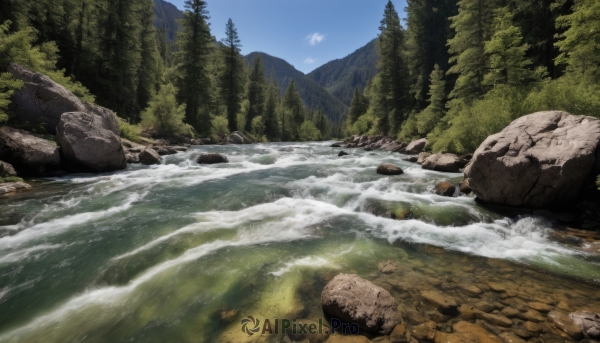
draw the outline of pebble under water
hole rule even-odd
[[[503,339],[509,334],[532,343],[574,341],[570,336],[547,321],[547,312],[585,310],[600,313],[600,271],[599,244],[582,250],[551,240],[552,224],[537,216],[506,218],[478,206],[473,197],[448,198],[434,195],[434,186],[441,181],[461,181],[462,175],[421,170],[420,166],[402,161],[403,155],[379,151],[348,150],[351,155],[339,158],[330,143],[262,144],[247,146],[204,146],[164,158],[161,166],[130,165],[127,171],[100,175],[73,175],[41,182],[32,190],[0,199],[0,342],[289,342],[289,337],[257,334],[250,336],[240,330],[240,321],[247,316],[317,321],[323,317],[319,297],[325,284],[338,273],[354,273],[390,291],[398,302],[409,330],[427,321],[434,321],[439,332],[451,333],[455,323],[466,320]],[[436,290],[464,305],[459,313],[442,314],[421,299],[421,291]],[[211,166],[196,165],[195,158],[206,151],[226,154],[231,163]],[[384,178],[374,172],[381,162],[395,163],[404,169],[405,175]],[[472,306],[488,314],[510,319],[510,324],[467,311]],[[409,220],[391,220],[391,212],[400,217],[410,213]],[[388,339],[366,334],[374,342]]]

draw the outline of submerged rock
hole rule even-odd
[[[416,163],[418,161],[418,157],[416,156],[408,156],[410,157],[403,158],[403,161],[411,162],[412,163]]]
[[[404,174],[403,170],[399,167],[395,165],[387,163],[382,163],[384,164],[379,165],[377,169],[377,173],[379,174],[386,175],[400,175]]]
[[[324,288],[321,297],[321,302],[323,310],[332,317],[337,318],[345,322],[353,323],[357,323],[361,329],[385,335],[389,334],[402,320],[401,316],[397,309],[398,304],[388,291],[374,284],[355,275],[345,274],[339,274],[330,281]]]
[[[292,152],[295,150],[291,147],[288,147],[284,148],[278,150],[281,152]]]
[[[251,140],[241,132],[237,131],[233,131],[223,142],[223,144],[227,145],[228,144],[233,144],[237,145],[246,144],[253,144],[252,140]]]
[[[104,127],[102,118],[92,113],[78,112],[70,112],[63,114],[57,128],[57,137],[61,150],[61,154],[65,163],[68,163],[69,169],[87,172],[107,172],[126,169],[127,162],[124,150],[119,137],[109,130]]]
[[[437,184],[435,190],[436,188],[436,194],[439,195],[448,197],[452,197],[456,191],[456,187],[450,183],[445,181],[444,181]]]
[[[590,176],[597,160],[596,153],[600,140],[600,120],[592,117],[576,116],[563,112],[553,111],[535,113],[517,119],[499,133],[488,137],[476,151],[471,162],[465,171],[465,178],[469,179],[469,184],[478,198],[485,202],[513,206],[537,208],[570,204],[576,199],[585,180]]]
[[[338,154],[338,157],[341,157],[350,155],[350,154],[344,151],[340,151]]]
[[[434,306],[434,308],[442,313],[450,313],[456,311],[458,307],[456,300],[452,297],[438,291],[432,290],[428,291],[422,291],[421,296],[425,302],[427,302]]]
[[[61,160],[58,146],[54,143],[25,131],[5,126],[0,128],[0,159],[12,165],[19,175],[24,176],[36,176],[57,170],[60,166]]]
[[[24,81],[25,87],[15,92],[13,96],[12,105],[16,114],[15,120],[20,122],[39,123],[45,124],[44,127],[48,133],[54,134],[63,114],[70,112],[84,112],[91,113],[99,117],[98,121],[100,122],[102,127],[113,132],[117,137],[119,134],[119,125],[116,116],[112,111],[94,104],[83,101],[71,92],[45,75],[35,72],[15,63],[11,63],[7,70],[17,79]]]
[[[144,149],[139,155],[139,160],[141,164],[148,165],[157,165],[162,163],[162,158],[154,149],[148,147],[148,148]]]
[[[579,340],[583,338],[582,330],[579,326],[575,324],[571,317],[565,313],[558,311],[551,311],[548,315],[548,317],[556,328],[566,333],[574,339]],[[580,318],[579,316],[575,318]]]
[[[466,179],[459,183],[460,192],[464,194],[469,195],[471,192],[472,194],[472,189],[470,188],[468,179]]]
[[[210,164],[229,163],[228,158],[223,155],[215,153],[212,153],[208,154],[204,154],[199,156],[196,161],[199,164]]]
[[[590,338],[595,339],[600,339],[600,315],[593,313],[585,311],[579,311],[569,314],[569,316],[572,320],[582,331],[586,335]]]

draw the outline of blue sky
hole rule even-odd
[[[219,39],[223,38],[226,21],[231,18],[236,26],[243,46],[242,53],[246,54],[256,51],[261,51],[271,55],[285,59],[300,71],[307,73],[334,59],[342,58],[358,49],[377,36],[379,25],[387,0],[206,0],[210,14],[211,32]],[[406,0],[392,0],[401,17],[405,17],[404,9]],[[183,10],[184,0],[167,0]]]

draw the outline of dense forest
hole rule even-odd
[[[600,116],[600,1],[590,0],[408,0],[406,27],[403,26],[391,1],[386,6],[377,41],[378,61],[377,74],[363,92],[356,90],[346,125],[347,134],[382,134],[407,139],[427,136],[432,151],[473,152],[487,136],[499,131],[516,118],[539,110],[562,110],[579,115]]]
[[[43,0],[37,1],[3,0],[0,4],[0,90],[0,123],[11,123],[10,98],[14,91],[24,85],[6,72],[9,63],[15,62],[47,75],[81,98],[113,110],[120,119],[122,136],[136,141],[143,134],[153,136],[185,136],[208,137],[218,143],[232,131],[244,131],[258,141],[302,141],[328,139],[332,134],[332,126],[322,107],[309,108],[303,103],[295,80],[288,80],[287,90],[282,96],[273,80],[267,79],[261,59],[256,57],[249,66],[240,54],[241,43],[234,23],[230,19],[225,28],[225,38],[217,43],[211,32],[206,2],[199,0],[186,0],[182,19],[178,20],[179,29],[168,24],[168,20],[156,23],[152,0]],[[164,3],[157,9],[164,12],[166,18],[178,16]],[[30,122],[30,129],[39,131],[44,129]]]

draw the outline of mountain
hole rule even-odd
[[[283,59],[277,58],[261,52],[254,52],[244,57],[248,64],[252,67],[257,56],[260,56],[264,65],[267,78],[274,78],[279,86],[282,96],[292,79],[295,78],[298,90],[302,99],[307,107],[313,109],[318,109],[322,108],[329,120],[335,123],[339,122],[348,112],[348,107],[317,82],[303,73],[297,70],[291,65]]]
[[[174,5],[168,2],[161,0],[154,0],[154,4],[153,9],[155,16],[154,22],[154,26],[159,30],[165,30],[166,38],[168,43],[170,44],[175,42],[176,34],[180,28],[180,24],[176,21],[183,18],[183,13]]]
[[[308,76],[327,89],[336,97],[346,105],[350,106],[353,96],[354,88],[358,85],[362,91],[366,86],[368,81],[372,79],[376,74],[376,66],[378,59],[376,48],[376,39],[344,58],[331,61],[308,74]]]

